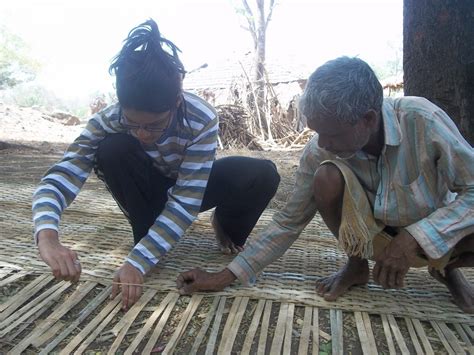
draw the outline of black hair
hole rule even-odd
[[[178,56],[179,48],[173,43],[162,36],[155,21],[149,18],[149,20],[132,29],[125,40],[122,49],[113,60],[109,68],[109,72],[116,75],[116,89],[118,101],[122,107],[142,111],[160,113],[176,108],[177,100],[182,91],[182,82],[185,72],[184,67]]]

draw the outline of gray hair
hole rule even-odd
[[[345,123],[355,124],[371,109],[380,114],[383,98],[383,89],[374,72],[367,63],[357,58],[341,57],[327,62],[320,67],[310,76],[305,90],[300,102],[300,108],[304,116],[310,121],[316,118],[325,120],[334,119],[340,122]]]

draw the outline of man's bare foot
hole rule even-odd
[[[215,212],[213,212],[211,216],[211,223],[213,227],[215,234],[216,241],[221,252],[226,255],[237,254],[245,249],[241,246],[235,245],[227,234],[223,230],[218,221],[215,217]]]
[[[474,288],[464,276],[461,270],[457,269],[445,270],[445,276],[438,270],[430,268],[428,273],[437,280],[447,286],[453,298],[453,302],[462,310],[467,313],[474,314]]]
[[[333,275],[319,279],[316,283],[316,292],[327,301],[335,301],[340,296],[347,292],[351,287],[356,285],[367,284],[369,279],[369,269],[367,260],[356,257],[350,257],[347,263],[343,268]]]

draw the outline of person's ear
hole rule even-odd
[[[377,128],[378,126],[378,115],[376,111],[371,109],[365,113],[363,117],[364,125],[368,128],[372,130]]]
[[[183,100],[183,95],[181,94],[177,97],[176,104],[176,108],[180,108],[178,107],[182,104]]]

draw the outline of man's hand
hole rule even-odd
[[[236,280],[236,276],[227,268],[217,273],[211,273],[197,268],[190,271],[184,272],[179,275],[176,282],[179,293],[183,295],[188,295],[200,291],[220,291],[222,290]]]
[[[57,280],[63,280],[75,282],[79,280],[81,272],[81,267],[76,252],[64,246],[60,243],[57,231],[50,229],[40,230],[38,234],[38,247],[41,258],[51,269],[54,276]]]
[[[415,239],[405,229],[401,229],[399,233],[395,236],[381,253],[375,257],[376,264],[373,270],[373,277],[375,282],[385,288],[402,288],[404,285],[404,280],[405,276],[408,271],[410,266],[413,265],[416,258],[421,250],[421,248]]]
[[[142,291],[142,287],[144,280],[143,274],[136,268],[127,262],[125,262],[117,271],[114,277],[111,298],[113,299],[118,294],[120,286],[122,290],[122,309],[126,310],[134,304],[141,297]]]

